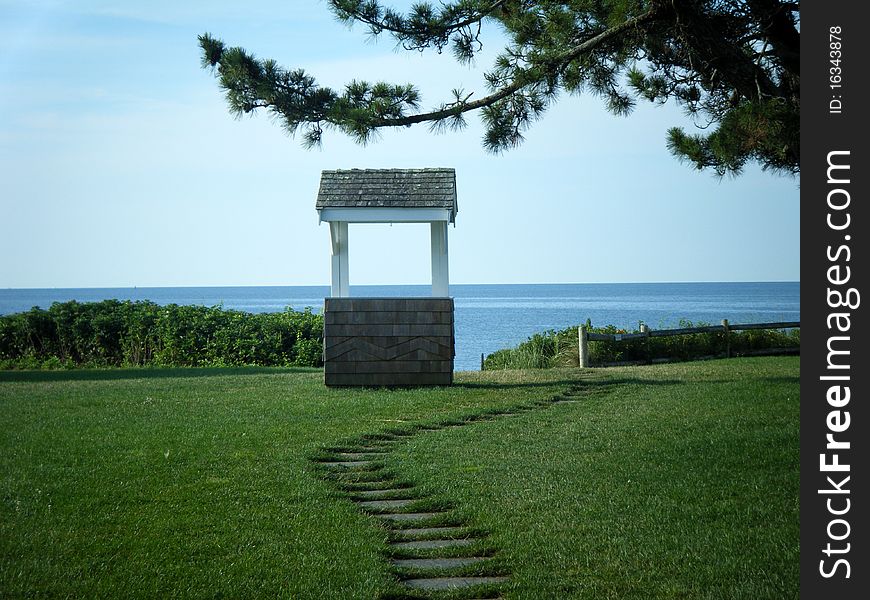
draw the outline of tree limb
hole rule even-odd
[[[536,82],[535,80],[525,80],[521,77],[514,77],[514,81],[510,84],[489,95],[474,101],[460,104],[449,108],[396,118],[376,119],[373,123],[374,127],[390,127],[407,126],[423,122],[439,120],[492,105],[499,101]],[[646,12],[640,15],[608,29],[569,49],[546,60],[549,65],[558,68],[630,29],[635,28],[660,16],[663,11],[660,7],[655,6]]]
[[[401,28],[389,24],[382,19],[376,20],[370,18],[361,12],[340,7],[333,4],[334,9],[346,14],[354,20],[362,22],[376,29],[390,32],[399,36],[409,36],[418,35],[424,32]],[[458,22],[450,24],[444,26],[444,33],[448,33],[478,23],[504,4],[507,0],[497,0],[492,3],[488,9],[479,14]]]

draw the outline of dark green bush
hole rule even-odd
[[[323,318],[307,309],[301,313],[288,308],[284,312],[255,314],[213,307],[168,305],[164,307],[148,301],[107,300],[93,303],[66,302],[53,304],[48,310],[34,308],[26,312],[0,316],[0,368],[58,368],[124,366],[233,366],[248,365],[271,366],[322,366],[322,342]]]
[[[597,366],[622,362],[631,363],[664,360],[682,361],[725,356],[727,344],[724,332],[711,332],[663,337],[653,337],[620,341],[589,341],[590,365]],[[488,370],[500,369],[543,368],[579,365],[578,330],[577,326],[558,331],[550,330],[533,336],[515,348],[499,350],[484,359],[484,368]],[[730,347],[732,356],[763,350],[800,348],[800,329],[787,330],[754,330],[730,332]],[[639,329],[630,331],[610,325],[603,327],[593,327],[587,320],[587,330],[594,333],[615,334],[639,333]],[[680,321],[679,328],[704,327],[704,322],[694,325],[688,321]]]

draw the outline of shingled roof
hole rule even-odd
[[[432,208],[449,210],[451,222],[458,211],[456,189],[455,170],[447,168],[426,168],[424,169],[372,169],[326,170],[322,172],[319,190],[316,203],[317,210],[336,208]]]

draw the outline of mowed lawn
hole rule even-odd
[[[508,597],[532,600],[540,598],[629,599],[670,598],[693,599],[779,599],[799,597],[799,357],[702,362],[602,370],[607,379],[586,385],[594,393],[577,403],[558,405],[514,419],[487,422],[459,430],[448,429],[416,437],[395,454],[392,466],[456,503],[470,521],[492,532],[491,542],[501,549],[497,558],[514,573]]]
[[[0,597],[44,594],[79,597],[218,597],[373,598],[394,588],[386,557],[385,532],[319,477],[309,459],[321,448],[362,435],[463,417],[549,398],[589,375],[577,370],[459,373],[455,387],[420,390],[343,390],[323,388],[321,371],[197,369],[0,374]],[[504,598],[797,598],[798,582],[798,358],[763,358],[594,371],[579,402],[554,405],[514,417],[416,434],[389,455],[390,465],[490,533],[497,560],[512,574]]]

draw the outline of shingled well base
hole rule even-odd
[[[452,298],[326,298],[324,314],[324,348],[325,382],[326,386],[396,386],[451,385],[453,380],[454,338],[454,306]]]

